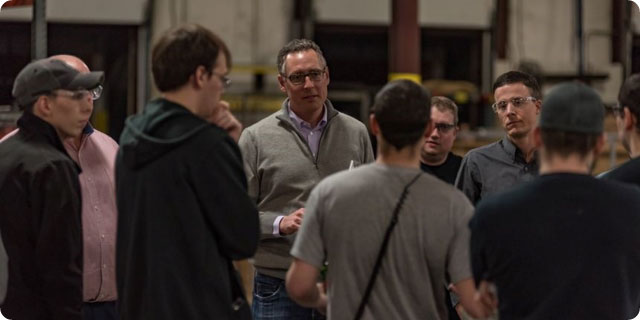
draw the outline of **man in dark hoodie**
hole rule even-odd
[[[128,118],[120,141],[121,145],[116,161],[116,190],[119,214],[117,240],[117,284],[121,319],[250,319],[250,313],[231,261],[252,256],[257,246],[259,233],[258,212],[247,194],[246,178],[243,171],[240,150],[223,128],[209,122],[220,110],[220,96],[229,83],[230,54],[222,40],[210,31],[198,25],[185,25],[167,31],[155,45],[152,52],[152,69],[154,80],[163,97],[149,103],[142,114]]]
[[[51,319],[82,320],[83,284],[82,280],[83,254],[80,187],[78,177],[80,169],[65,150],[62,141],[80,135],[87,124],[92,110],[92,97],[103,79],[103,72],[79,72],[61,60],[53,59],[44,59],[32,62],[22,69],[15,79],[12,93],[17,103],[24,112],[18,121],[19,132],[0,144],[0,229],[9,260],[9,274],[7,295],[2,307],[2,312],[8,319],[25,320],[47,320]]]

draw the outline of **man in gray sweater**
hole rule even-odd
[[[260,213],[261,241],[253,263],[257,271],[254,279],[253,308],[254,319],[292,319],[313,319],[315,311],[299,306],[289,298],[285,288],[284,278],[292,260],[289,254],[295,235],[302,222],[305,203],[313,187],[325,177],[339,171],[373,161],[373,152],[366,127],[361,122],[336,110],[327,98],[327,87],[330,81],[329,70],[320,48],[310,40],[292,40],[280,50],[277,61],[279,74],[278,78],[280,89],[288,95],[282,105],[282,109],[246,129],[240,137],[239,144],[243,155],[249,195],[256,203]]]

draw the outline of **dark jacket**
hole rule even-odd
[[[232,313],[231,284],[236,280],[229,271],[230,260],[241,259],[252,256],[256,249],[259,237],[258,212],[247,194],[246,180],[238,147],[222,129],[205,121],[179,105],[162,98],[149,103],[142,114],[128,119],[121,137],[119,150],[116,160],[116,191],[118,208],[117,257],[117,281],[120,314],[122,320],[165,319],[229,319]]]
[[[3,315],[10,319],[32,319],[36,320],[57,319],[81,319],[82,293],[82,236],[80,188],[78,178],[79,168],[67,154],[54,128],[49,124],[29,112],[25,112],[18,122],[19,132],[0,144],[0,229],[9,259],[9,286],[5,300],[1,308]]]

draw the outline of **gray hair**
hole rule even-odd
[[[326,67],[326,61],[320,48],[316,43],[311,40],[305,39],[294,39],[284,46],[279,52],[277,58],[277,63],[278,71],[281,75],[285,75],[285,61],[288,54],[298,52],[309,50],[314,50],[319,58],[320,63]]]

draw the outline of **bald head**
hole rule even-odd
[[[64,55],[56,55],[49,57],[49,59],[53,59],[60,60],[66,63],[72,67],[73,68],[82,73],[86,73],[90,72],[90,70],[86,64],[82,60],[75,56],[70,55],[66,55],[62,54]]]

